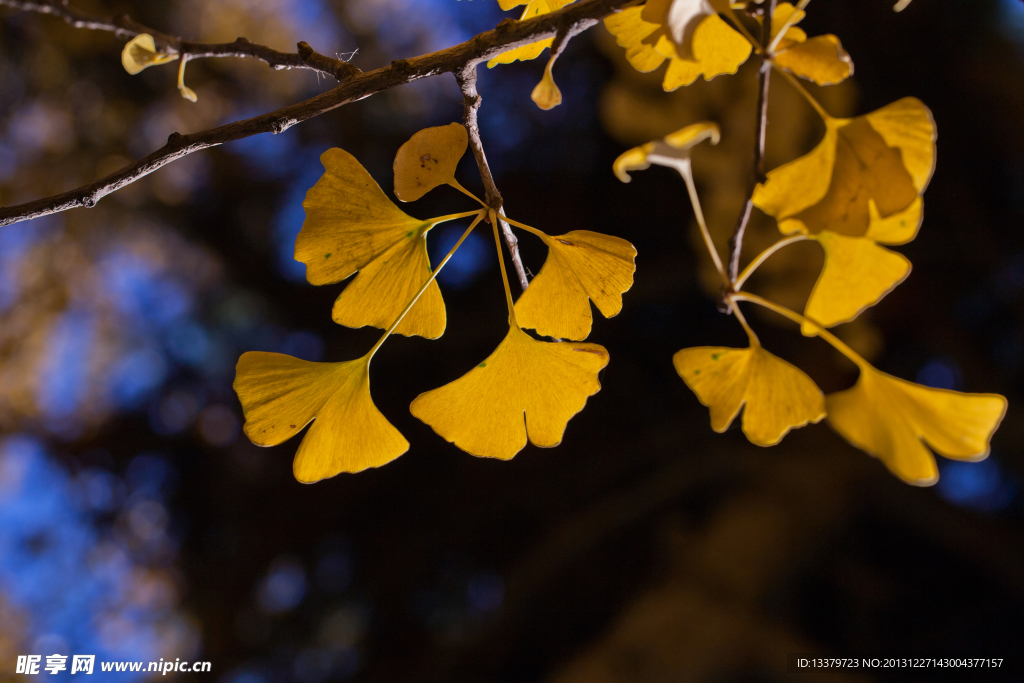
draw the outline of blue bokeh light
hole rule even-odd
[[[980,462],[941,461],[940,466],[940,477],[937,487],[938,494],[947,501],[957,505],[987,512],[995,512],[1007,508],[1013,501],[1016,491],[1016,487],[1013,482],[1008,480],[995,460],[991,457]]]
[[[437,279],[446,286],[456,290],[467,288],[486,270],[494,266],[495,257],[493,243],[484,236],[479,225],[465,240],[439,274]],[[465,231],[466,227],[455,224],[441,226],[435,229],[438,233],[431,241],[430,251],[432,267],[436,267]]]

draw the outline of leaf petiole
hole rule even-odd
[[[800,234],[787,237],[778,241],[766,249],[753,260],[742,272],[737,278],[733,286],[734,290],[740,290],[748,278],[771,256],[777,251],[790,244],[804,240],[811,239],[809,235]]]
[[[785,70],[778,66],[774,61],[770,61],[772,67],[788,81],[804,98],[815,110],[825,122],[833,118],[827,113],[823,107],[800,83],[798,79]]]
[[[484,209],[473,212],[445,217],[446,221],[470,215],[477,216],[474,220],[433,271],[428,279],[392,324],[368,353],[366,357],[368,362],[384,342],[393,332],[416,303],[464,241],[484,217]]]
[[[491,208],[489,215],[493,230],[498,254],[498,260],[501,272],[507,303],[509,314],[509,324],[518,328],[518,322],[515,313],[513,300],[507,275],[498,227],[498,219],[495,211]]]
[[[507,216],[504,216],[504,220],[510,224],[525,230],[543,239],[550,237],[547,234],[540,230],[527,225],[512,219]]]
[[[705,243],[716,269],[720,276],[726,289],[732,291],[732,285],[726,272],[718,252],[712,240],[710,232],[706,224],[693,178],[691,163],[689,158],[676,160],[678,163],[673,164],[685,181],[693,209]]]

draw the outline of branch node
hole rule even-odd
[[[518,23],[517,21],[511,18],[506,18],[497,24],[495,29],[498,33],[502,33],[506,32],[511,29],[514,25]]]
[[[173,132],[168,136],[167,143],[168,145],[174,147],[181,147],[186,137],[178,132]]]

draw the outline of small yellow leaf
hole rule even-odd
[[[631,181],[629,171],[648,169],[652,163],[670,167],[677,167],[680,161],[689,159],[691,149],[704,140],[708,140],[715,146],[720,140],[720,130],[716,123],[700,122],[685,127],[668,135],[660,141],[653,141],[631,149],[619,156],[613,164],[613,171],[620,180],[627,183]]]
[[[509,10],[520,5],[526,5],[520,21],[556,11],[576,0],[498,0],[502,10]],[[503,53],[488,61],[488,69],[500,64],[507,64],[519,60],[525,61],[534,59],[540,55],[544,49],[551,47],[553,38],[543,40],[528,44]]]
[[[468,147],[468,134],[465,127],[460,123],[452,123],[448,125],[429,128],[419,131],[400,147],[393,165],[395,194],[401,201],[406,202],[417,200],[435,187],[454,182],[454,174],[458,164]]]
[[[320,156],[326,172],[309,191],[303,204],[307,216],[296,241],[295,259],[307,265],[307,278],[311,284],[320,285],[339,282],[362,270],[337,299],[335,306],[335,321],[350,327],[373,326],[386,329],[393,322],[418,290],[429,279],[431,271],[424,238],[433,223],[408,216],[387,198],[367,171],[348,152],[334,147]],[[395,331],[400,334],[438,338],[445,330],[445,310],[439,287],[433,282]]]
[[[406,452],[410,445],[376,408],[370,395],[368,367],[369,357],[341,363],[312,363],[278,353],[248,352],[239,358],[234,386],[241,402],[246,421],[243,431],[254,444],[261,446],[277,445],[293,437],[309,423],[315,420],[299,447],[293,463],[293,471],[298,482],[311,483],[345,472],[356,472],[386,464]]]
[[[824,266],[808,300],[804,315],[827,328],[854,319],[865,309],[874,305],[909,275],[912,265],[904,256],[880,246],[870,239],[848,237],[825,231],[815,237],[825,252]],[[802,327],[803,334],[810,336],[817,334],[817,326],[805,322]]]
[[[589,334],[592,326],[591,299],[602,314],[609,318],[618,314],[622,307],[622,294],[632,286],[636,252],[635,248],[626,240],[589,231],[573,231],[564,235],[553,237],[541,237],[549,249],[548,256],[539,274],[532,281],[514,306],[517,318],[522,327],[536,329],[539,335],[574,340],[584,340]]]
[[[802,41],[777,54],[773,61],[779,66],[798,76],[814,81],[818,85],[830,85],[839,83],[852,75],[854,69],[852,60],[836,36],[828,34]]]
[[[538,107],[544,110],[549,110],[562,103],[562,95],[553,78],[552,70],[555,59],[553,56],[547,63],[542,80],[537,85],[531,93],[531,99],[536,103]]]
[[[850,389],[826,397],[829,424],[854,446],[880,459],[894,474],[907,483],[924,486],[934,484],[939,478],[934,456],[925,445],[947,458],[971,461],[984,459],[989,451],[989,442],[1005,414],[1007,403],[1005,397],[995,394],[971,394],[926,387],[897,378],[864,364],[857,384]]]
[[[583,408],[588,398],[600,390],[597,374],[608,362],[607,350],[596,344],[536,341],[516,326],[512,326],[506,338],[488,358],[462,377],[440,388],[421,394],[411,404],[411,414],[430,426],[441,436],[472,455],[507,460],[515,456],[529,441],[540,447],[554,447],[560,443],[569,420]]]
[[[148,34],[139,34],[125,45],[122,52],[122,65],[129,74],[136,75],[149,66],[159,65],[173,61],[180,56],[176,54],[158,53],[153,36]]]
[[[825,415],[824,398],[820,390],[808,376],[796,367],[766,351],[759,344],[753,343],[748,349],[705,347],[683,349],[674,355],[673,360],[676,371],[704,406],[709,407],[712,428],[720,433],[726,430],[743,407],[742,430],[752,443],[762,446],[775,445],[792,429],[820,421]]]

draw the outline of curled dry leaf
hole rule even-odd
[[[473,455],[509,460],[525,447],[527,440],[540,447],[554,447],[560,443],[569,419],[583,409],[587,399],[601,389],[597,374],[609,363],[606,348],[595,344],[536,341],[516,326],[512,325],[506,338],[488,358],[462,377],[440,388],[421,394],[411,404],[411,414],[432,427],[441,437]]]
[[[151,66],[163,64],[173,61],[180,56],[173,54],[157,52],[153,36],[148,34],[139,34],[125,45],[122,51],[122,65],[129,74],[134,75]]]
[[[819,422],[825,415],[825,402],[821,391],[803,371],[763,349],[753,338],[748,349],[701,347],[680,350],[672,358],[677,372],[703,405],[709,407],[712,427],[717,433],[725,432],[743,407],[742,431],[752,443],[762,446],[775,445],[792,429]]]
[[[854,446],[880,459],[893,474],[910,484],[931,485],[939,479],[935,459],[928,447],[947,458],[971,461],[983,460],[988,454],[990,440],[1005,414],[1008,401],[998,394],[971,394],[922,386],[886,374],[865,363],[860,365],[860,378],[851,389],[826,396],[830,425]]]
[[[556,11],[576,0],[498,0],[501,9],[506,11],[521,5],[526,5],[520,21]],[[544,49],[551,47],[554,39],[551,38],[528,44],[503,53],[488,61],[488,67],[492,68],[499,64],[507,64],[519,60],[525,61],[534,59],[540,55]]]
[[[591,299],[602,314],[609,318],[618,314],[622,307],[622,294],[633,285],[636,250],[628,241],[619,238],[588,231],[573,231],[564,235],[552,237],[545,235],[541,237],[549,249],[548,256],[540,272],[515,304],[516,317],[523,327],[534,329],[541,335],[572,340],[584,340],[589,334],[592,326]]]
[[[713,146],[720,141],[720,130],[716,123],[700,122],[685,127],[670,134],[661,140],[649,142],[629,150],[618,157],[613,165],[613,170],[620,181],[627,183],[631,181],[630,171],[647,169],[653,164],[677,168],[681,162],[688,162],[691,149],[704,140],[709,140]]]
[[[735,73],[752,51],[751,43],[726,23],[706,0],[650,0],[640,7],[631,7],[605,18],[605,25],[616,38],[618,45],[626,49],[626,58],[635,69],[642,72],[654,71],[667,59],[669,63],[663,82],[664,90],[671,91],[695,81],[699,75],[709,80],[718,75]]]
[[[795,25],[805,17],[805,12],[787,2],[778,4],[773,20],[773,41],[780,31],[786,30],[773,53],[772,60],[777,66],[819,85],[830,85],[842,82],[853,74],[854,66],[849,54],[844,50],[837,36],[829,34],[808,39],[806,33]]]
[[[916,98],[905,98],[872,113],[851,119],[825,118],[825,137],[811,153],[769,172],[767,181],[755,189],[753,204],[777,219],[783,234],[805,233],[822,244],[826,255],[824,269],[807,304],[806,315],[826,327],[854,319],[864,309],[875,304],[908,274],[911,265],[906,259],[878,245],[900,245],[915,238],[923,213],[923,194],[934,168],[936,130],[929,109]],[[815,326],[804,324],[804,334],[815,335]]]
[[[417,200],[434,188],[444,184],[453,184],[457,165],[468,148],[468,133],[462,123],[452,123],[448,125],[424,129],[416,133],[400,147],[393,165],[395,194],[401,201],[406,202]]]
[[[368,370],[369,356],[356,360],[338,363],[313,363],[277,353],[247,352],[238,361],[234,386],[241,402],[245,419],[244,432],[254,444],[262,446],[277,445],[293,437],[309,423],[314,422],[299,447],[293,463],[294,475],[299,482],[311,483],[345,472],[356,472],[386,464],[406,452],[410,445],[376,408],[370,395]]]
[[[557,57],[553,56],[549,60],[545,68],[543,77],[531,93],[531,98],[540,109],[549,110],[562,103],[562,95],[560,90],[554,80],[552,70]]]
[[[407,215],[388,198],[369,174],[348,152],[334,147],[320,156],[326,172],[307,193],[304,203],[306,218],[296,241],[295,259],[306,264],[308,281],[315,285],[337,283],[359,272],[337,298],[333,312],[335,322],[350,327],[374,326],[385,329],[394,321],[431,274],[425,235],[437,221],[423,221]],[[444,303],[437,282],[433,282],[396,329],[399,334],[437,338],[443,334],[446,324]]]

